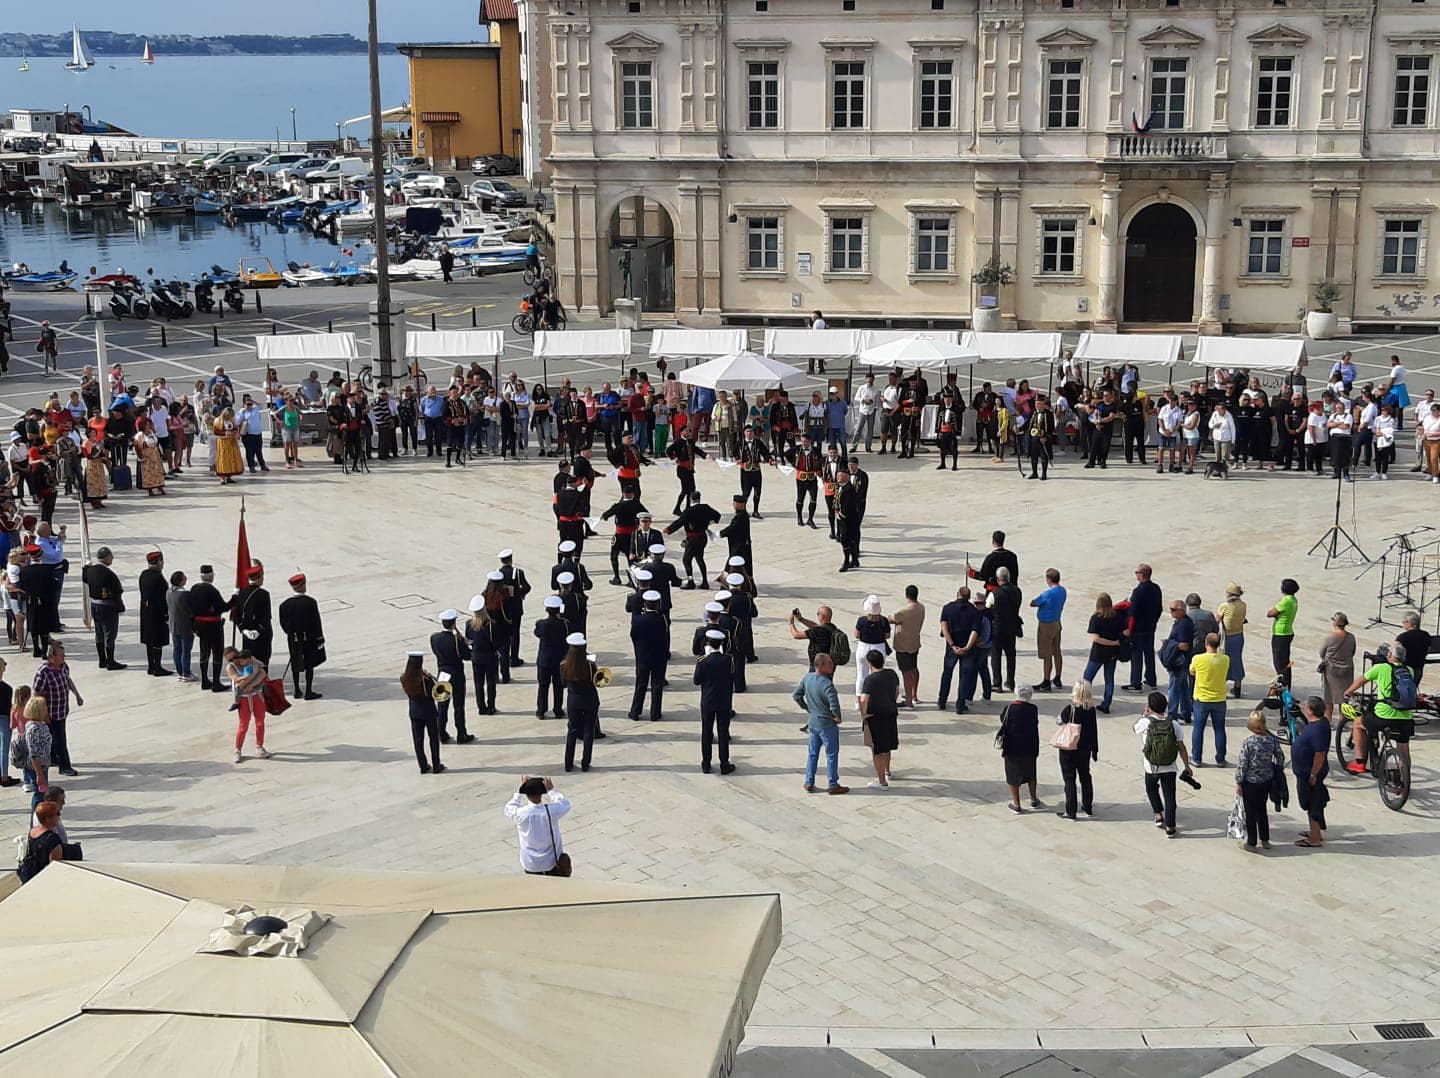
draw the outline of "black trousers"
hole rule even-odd
[[[294,686],[294,693],[297,698],[302,696],[301,680],[303,675],[304,685],[304,694],[308,695],[313,690],[314,668],[301,662],[296,662],[292,656],[290,664],[290,670]]]
[[[244,446],[247,466],[251,471],[266,468],[263,453],[263,436],[258,434],[247,434],[242,435],[242,441]]]
[[[1272,663],[1274,671],[1283,681],[1288,688],[1291,683],[1291,672],[1290,667],[1293,636],[1271,636]]]
[[[1048,478],[1048,469],[1051,455],[1049,447],[1036,438],[1030,438],[1029,443],[1029,453],[1032,477],[1038,474],[1043,478]]]
[[[1177,774],[1173,772],[1156,774],[1145,773],[1145,790],[1153,812],[1161,816],[1167,829],[1174,829],[1176,818],[1176,786]]]
[[[448,715],[453,702],[457,734],[462,737],[468,734],[465,719],[465,701],[466,683],[463,671],[452,671],[450,684],[453,692],[452,700],[438,703],[438,724],[443,735],[448,735]]]
[[[709,708],[702,708],[702,733],[701,744],[703,765],[708,768],[712,761],[712,748],[718,728],[718,751],[719,761],[722,767],[729,764],[729,733],[731,712],[728,708],[722,711]]]
[[[1013,688],[1015,684],[1017,638],[1013,632],[997,632],[991,650],[992,683],[997,687],[1003,685],[1008,688]],[[1005,668],[1006,676],[1003,683],[1001,679],[1002,654],[1005,660]]]
[[[811,479],[802,481],[796,480],[796,501],[795,506],[797,517],[797,522],[804,522],[805,515],[804,506],[807,499],[809,504],[808,513],[808,522],[813,523],[816,506],[817,490],[817,480]]]
[[[1124,429],[1124,448],[1126,463],[1132,463],[1137,455],[1141,464],[1146,464],[1145,429],[1143,419],[1138,424],[1127,420]]]
[[[92,604],[92,618],[94,625],[95,642],[98,662],[103,666],[115,663],[114,651],[119,621],[119,611],[115,606]]]
[[[588,710],[572,709],[568,712],[568,720],[564,764],[567,771],[573,768],[576,744],[578,740],[582,744],[581,769],[588,769],[591,762],[595,730],[598,724],[598,714]]]
[[[860,524],[856,522],[841,520],[839,524],[840,528],[840,540],[844,556],[844,564],[853,567],[859,567],[859,559],[861,535]]]
[[[650,695],[650,721],[658,721],[661,717],[666,667],[664,663],[652,664],[643,663],[637,659],[635,671],[635,684],[629,714],[629,718],[636,719],[640,717],[647,687]]]
[[[537,717],[542,717],[547,709],[547,699],[553,696],[553,711],[558,717],[562,712],[564,682],[560,675],[560,669],[558,665],[551,667],[537,665],[536,671],[538,684],[536,708]]]
[[[1090,463],[1100,467],[1107,466],[1112,439],[1109,427],[1096,431],[1092,438]]]
[[[675,505],[674,511],[678,516],[689,503],[689,499],[696,489],[696,483],[693,468],[677,467],[676,472],[680,488]]]
[[[947,456],[951,459],[952,468],[958,468],[958,450],[959,438],[954,432],[941,434],[938,441],[941,460],[939,468],[944,469]]]
[[[423,417],[427,449],[427,457],[441,454],[444,440],[443,427],[443,419],[439,417]]]
[[[1258,841],[1269,842],[1270,834],[1268,815],[1269,783],[1254,783],[1248,782],[1241,785],[1242,797],[1245,813],[1246,841],[1247,845],[1254,847]]]
[[[472,659],[472,675],[474,683],[475,706],[478,713],[483,714],[495,708],[496,689],[498,674],[499,656],[492,653],[487,659]]]
[[[52,740],[52,761],[57,769],[65,770],[72,769],[72,765],[68,747],[68,738],[66,730],[67,720],[63,719],[58,720],[52,719],[49,724]]]
[[[632,539],[632,534],[621,534],[617,532],[612,538],[612,542],[609,554],[609,558],[612,569],[612,582],[620,581],[620,562],[622,558],[628,559],[628,549]]]
[[[210,687],[219,684],[222,655],[224,646],[224,635],[223,626],[216,624],[204,624],[197,622],[195,628],[199,645],[202,688]]]
[[[407,451],[414,452],[418,450],[418,423],[399,423],[399,432],[401,448]]]
[[[463,425],[447,425],[446,430],[445,458],[447,466],[451,464],[452,458],[464,463],[464,435],[465,429]]]
[[[500,630],[495,641],[495,646],[498,662],[500,683],[508,684],[511,679],[512,653],[518,650],[518,623],[512,624],[498,619],[495,626]]]
[[[413,745],[418,765],[423,771],[427,766],[433,769],[440,764],[439,750],[440,740],[440,724],[433,712],[429,717],[422,719],[412,717],[410,721]],[[429,745],[429,763],[427,764],[425,752],[425,743],[428,737]]]
[[[1332,471],[1332,478],[1339,479],[1343,475],[1348,476],[1351,470],[1352,440],[1349,435],[1337,435],[1332,433],[1329,442]]]
[[[1089,753],[1072,750],[1061,750],[1058,756],[1064,784],[1065,798],[1064,812],[1073,819],[1081,809],[1089,814],[1093,808],[1093,786],[1091,772],[1091,757]],[[1171,788],[1173,796],[1174,785],[1172,780]],[[1077,799],[1077,779],[1079,788]]]
[[[163,645],[152,645],[146,644],[147,667],[147,671],[151,673],[156,673],[163,669],[163,653],[164,649]]]
[[[754,514],[758,515],[760,511],[760,502],[762,490],[762,475],[758,470],[750,471],[742,469],[740,476],[740,487],[742,495],[748,501],[753,493]]]
[[[902,416],[900,422],[900,438],[901,456],[914,457],[919,440],[919,416]]]

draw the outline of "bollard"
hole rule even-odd
[[[272,336],[276,336],[278,331],[278,324],[272,320]]]
[[[218,325],[212,325],[212,347],[219,347],[220,343],[218,335]]]
[[[327,320],[327,333],[333,333],[333,320]]]
[[[477,319],[477,309],[472,305],[471,314],[472,328],[477,328],[478,324]]]
[[[257,313],[263,314],[263,307],[260,289],[255,290],[255,304]]]
[[[166,326],[162,324],[160,327],[161,331],[161,348],[168,348],[168,344]]]
[[[436,314],[432,311],[430,317],[432,331],[435,331],[437,327],[436,322]]]

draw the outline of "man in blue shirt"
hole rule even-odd
[[[1169,675],[1169,684],[1167,694],[1167,714],[1170,719],[1189,725],[1192,721],[1193,709],[1192,687],[1189,676],[1189,664],[1196,634],[1194,622],[1189,618],[1186,603],[1177,599],[1170,606],[1172,622],[1169,634],[1161,650],[1162,661]]]
[[[1066,590],[1060,584],[1060,575],[1057,569],[1049,568],[1044,575],[1048,586],[1028,604],[1036,610],[1037,626],[1037,653],[1042,663],[1043,681],[1038,687],[1042,692],[1062,688],[1061,617],[1067,596]]]
[[[815,790],[815,777],[820,749],[823,744],[827,758],[827,792],[832,795],[847,794],[850,788],[840,785],[838,775],[839,727],[842,720],[838,695],[833,682],[834,662],[828,654],[822,653],[815,657],[813,670],[805,675],[791,695],[797,704],[808,712],[809,744],[804,787],[807,793]]]
[[[67,534],[67,526],[62,524],[56,532],[48,521],[41,521],[37,528],[35,542],[40,548],[39,562],[49,568],[52,574],[54,585],[53,596],[55,616],[58,622],[61,596],[65,574],[65,559],[64,550]]]
[[[846,418],[849,407],[848,402],[840,396],[838,388],[831,386],[825,407],[826,421],[826,437],[829,446],[844,449],[846,442]]]
[[[213,397],[217,386],[223,384],[229,392],[227,395],[233,397],[233,383],[222,366],[215,366],[213,375],[208,381],[206,387],[207,394]]]
[[[237,419],[242,433],[242,441],[245,449],[247,466],[250,472],[254,473],[257,469],[264,472],[270,471],[263,457],[262,412],[249,393],[243,397],[243,407]]]
[[[960,587],[955,601],[946,604],[941,613],[941,636],[945,641],[944,664],[940,683],[937,707],[941,711],[946,709],[951,681],[957,663],[961,663],[960,686],[957,695],[957,714],[965,714],[964,686],[966,679],[965,662],[974,660],[979,644],[979,618],[970,600],[971,596],[969,587]],[[970,683],[973,689],[973,676]]]
[[[619,394],[615,392],[609,382],[605,382],[596,398],[597,402],[597,419],[606,446],[607,454],[614,451],[620,444],[620,429],[619,424],[621,401]]]
[[[1132,649],[1131,672],[1126,688],[1131,691],[1142,691],[1142,673],[1145,686],[1152,689],[1157,687],[1154,637],[1164,604],[1161,589],[1152,580],[1152,567],[1143,563],[1134,571],[1138,582],[1130,595],[1130,615],[1134,626],[1130,632]]]
[[[1308,834],[1297,841],[1296,845],[1305,848],[1321,847],[1323,841],[1322,832],[1326,826],[1324,809],[1330,798],[1324,782],[1329,770],[1328,757],[1331,740],[1330,726],[1324,715],[1324,700],[1313,696],[1305,700],[1302,711],[1307,721],[1292,745],[1292,770],[1296,778],[1297,803],[1308,813]]]
[[[420,414],[423,421],[427,448],[427,457],[444,455],[443,421],[445,401],[438,393],[436,386],[432,384],[427,386],[425,395],[420,398],[419,405]]]

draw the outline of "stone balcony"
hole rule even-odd
[[[1107,136],[1107,158],[1141,162],[1194,161],[1211,161],[1227,159],[1228,153],[1228,137],[1224,134],[1198,134],[1173,131],[1155,131],[1147,134],[1133,133],[1112,133]]]

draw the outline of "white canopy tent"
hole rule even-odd
[[[1183,339],[1180,335],[1157,334],[1124,334],[1087,332],[1082,334],[1073,357],[1077,362],[1115,365],[1127,363],[1172,366],[1183,359]]]
[[[745,329],[710,329],[660,328],[653,331],[648,355],[653,359],[662,357],[668,360],[703,360],[732,355],[749,351],[749,335]]]
[[[912,332],[903,336],[867,347],[860,352],[858,361],[868,366],[895,367],[905,369],[919,368],[930,369],[943,369],[976,363],[981,358],[978,352],[957,342],[952,334],[950,339],[924,332]]]
[[[479,358],[496,359],[503,353],[504,341],[502,332],[495,330],[449,330],[445,331],[408,331],[406,335],[406,358],[421,359],[474,360]]]
[[[716,390],[763,390],[778,386],[788,388],[804,383],[806,374],[797,368],[763,355],[748,351],[741,351],[733,354],[717,358],[678,373],[678,380],[686,384],[706,387]]]
[[[1052,363],[1060,357],[1061,333],[1019,331],[1011,332],[979,332],[971,330],[964,333],[960,343],[978,352],[981,363],[1004,362],[1021,362]]]
[[[768,329],[765,333],[763,351],[765,355],[782,360],[795,359],[851,360],[859,354],[862,331],[850,329]]]
[[[337,333],[305,333],[264,336],[255,336],[257,359],[267,365],[290,363],[349,362],[359,358],[355,333],[341,332]]]
[[[1209,368],[1242,368],[1248,370],[1268,370],[1291,371],[1306,354],[1304,340],[1294,338],[1220,337],[1199,337],[1191,362]]]
[[[860,352],[891,342],[915,336],[922,333],[934,339],[957,345],[960,339],[960,330],[923,329],[868,329],[860,331]]]

